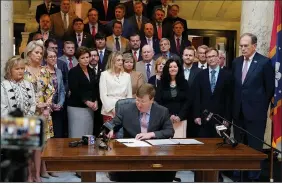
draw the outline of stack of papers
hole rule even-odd
[[[151,147],[151,145],[146,142],[134,139],[134,138],[130,139],[117,139],[115,140],[127,146],[128,147]]]
[[[194,139],[154,139],[152,140],[146,140],[146,142],[150,143],[152,145],[180,145],[178,144],[183,145],[188,145],[201,144],[205,144],[201,142]]]

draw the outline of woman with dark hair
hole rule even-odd
[[[78,65],[72,68],[69,72],[68,78],[70,94],[68,101],[67,111],[68,113],[69,133],[69,137],[72,138],[82,137],[84,135],[93,135],[93,126],[94,113],[98,108],[97,97],[96,90],[97,86],[95,78],[95,74],[94,70],[89,67],[89,62],[91,54],[88,48],[82,46],[77,49],[75,56],[78,61]]]
[[[155,101],[164,107],[168,108],[170,114],[170,118],[173,124],[175,131],[174,138],[186,138],[186,129],[187,125],[186,116],[186,110],[190,103],[189,98],[189,87],[187,82],[184,77],[184,73],[183,68],[177,60],[169,59],[164,66],[161,80],[160,85],[157,86]]]

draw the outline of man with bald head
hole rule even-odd
[[[142,57],[142,61],[136,63],[136,71],[137,71],[141,72],[144,76],[146,82],[148,82],[148,80],[151,76],[155,75],[154,67],[155,65],[155,61],[153,60],[154,52],[153,48],[152,47],[148,45],[144,45],[142,48],[142,54],[141,52]]]
[[[145,35],[141,36],[141,47],[143,47],[145,45],[150,45],[154,50],[154,51],[156,54],[160,52],[159,43],[159,42],[158,38],[154,37],[154,28],[152,24],[153,23],[145,23],[144,26],[144,34]]]

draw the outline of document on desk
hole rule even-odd
[[[146,142],[134,139],[135,138],[130,138],[132,139],[114,139],[117,141],[127,146],[128,147],[151,147],[151,145]]]
[[[152,145],[190,145],[203,144],[205,144],[201,142],[194,139],[155,139],[151,140],[146,140],[146,142],[150,143]]]

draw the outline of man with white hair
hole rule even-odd
[[[155,65],[155,60],[153,59],[154,53],[154,51],[152,47],[148,45],[144,45],[142,49],[142,61],[136,63],[136,71],[141,72],[144,76],[146,82],[148,82],[148,80],[151,76],[155,75],[154,67]]]
[[[171,59],[180,61],[180,57],[177,54],[170,52],[170,41],[166,38],[162,38],[159,43],[159,45],[161,53],[157,54],[154,56],[154,60],[155,60],[162,56],[168,59]]]
[[[226,68],[226,53],[224,51],[220,50],[219,51],[219,61],[220,63],[219,64],[222,69]]]

